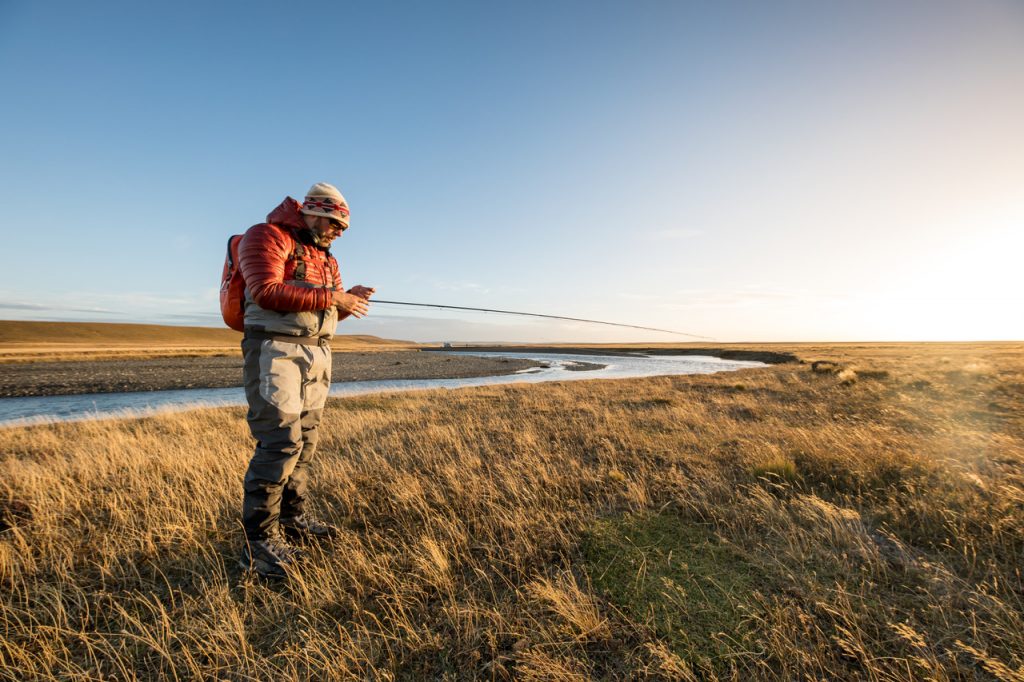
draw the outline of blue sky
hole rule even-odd
[[[528,311],[682,330],[726,340],[1024,339],[1024,292],[1018,272],[1024,232],[1024,4],[982,2],[746,2],[292,3],[0,3],[0,90],[4,95],[0,174],[5,249],[0,252],[0,318],[218,325],[217,284],[226,238],[261,220],[286,195],[299,196],[317,180],[337,184],[352,205],[352,228],[335,245],[345,283],[377,286],[379,298]],[[344,322],[338,331],[419,340],[670,341],[670,336],[590,326],[379,306],[364,320]]]

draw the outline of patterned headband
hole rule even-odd
[[[303,207],[309,209],[318,209],[337,212],[343,217],[349,217],[349,208],[342,203],[337,203],[330,199],[315,199],[307,197],[304,202]]]

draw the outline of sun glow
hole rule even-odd
[[[879,274],[876,282],[869,285],[864,297],[855,297],[855,307],[866,329],[877,329],[880,337],[909,340],[1007,340],[1024,338],[1024,287],[1021,283],[1019,259],[1024,250],[1024,231],[1008,228],[974,233],[923,248],[916,258],[898,271]]]

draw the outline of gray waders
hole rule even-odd
[[[302,514],[308,488],[308,469],[317,445],[319,423],[330,386],[331,352],[326,340],[299,336],[293,342],[283,335],[247,332],[242,344],[244,363],[244,385],[249,408],[247,418],[251,432],[257,444],[244,479],[243,524],[247,538],[251,541],[263,540],[275,531],[280,517],[296,517]]]

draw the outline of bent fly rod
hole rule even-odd
[[[417,303],[390,301],[372,299],[372,303],[381,304],[411,306],[495,313],[522,316],[526,316],[579,322],[637,329],[684,336],[711,341],[715,341],[714,338],[682,332],[643,326],[553,315],[481,308],[423,303]]]

